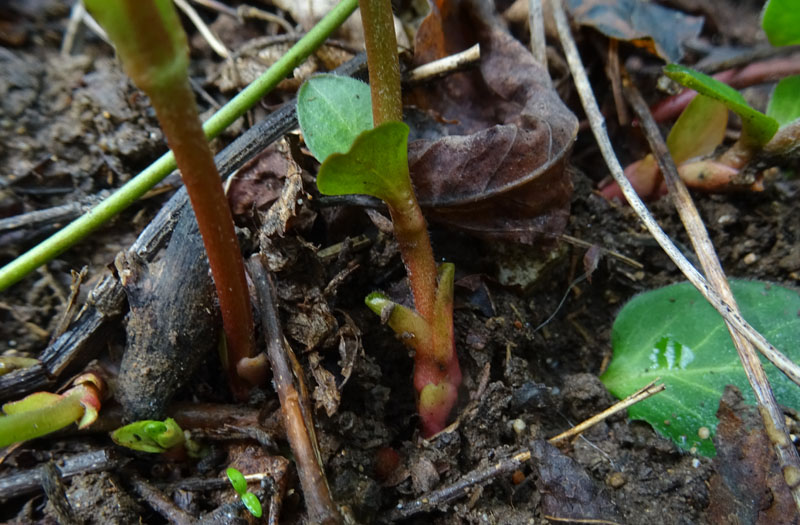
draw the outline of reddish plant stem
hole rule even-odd
[[[183,178],[206,250],[219,301],[228,350],[227,371],[232,391],[239,399],[247,396],[248,387],[236,373],[236,364],[242,359],[254,355],[253,321],[242,257],[235,231],[232,215],[213,160],[213,156],[202,129],[188,78],[184,77],[183,81],[170,83],[167,87],[149,93],[151,100]]]

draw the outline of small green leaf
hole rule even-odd
[[[762,26],[767,36],[770,43],[774,46],[784,46],[800,44],[800,11],[796,0],[769,0],[766,4],[762,16]]]
[[[724,139],[728,120],[728,108],[719,101],[703,95],[698,95],[689,103],[671,129],[666,141],[669,150],[676,164],[680,165],[690,159],[711,154]]]
[[[668,437],[684,450],[696,449],[700,454],[715,456],[714,444],[701,428],[708,429],[712,437],[717,425],[716,413],[723,390],[727,384],[734,384],[741,390],[746,400],[754,402],[753,395],[726,327],[720,316],[689,283],[680,283],[639,295],[626,304],[619,314],[612,328],[613,359],[601,379],[614,396],[624,398],[659,377],[666,386],[666,390],[629,408],[630,418],[648,421],[661,435]],[[732,280],[732,289],[744,317],[771,342],[796,362],[800,359],[800,295],[795,291],[765,282]],[[762,359],[778,402],[794,409],[800,409],[800,390],[772,365]]]
[[[226,474],[230,481],[235,491],[242,497],[247,491],[247,482],[245,478],[242,473],[233,467],[229,467],[226,471]]]
[[[247,509],[251,514],[257,518],[260,518],[262,515],[262,508],[260,502],[257,497],[252,493],[248,492],[241,495],[242,501]]]
[[[386,122],[376,128],[362,132],[357,138],[347,153],[334,153],[327,158],[320,168],[317,178],[317,185],[321,193],[331,195],[364,194],[373,196],[385,201],[391,206],[403,208],[413,195],[408,170],[407,152],[408,126],[400,122]]]
[[[110,436],[116,444],[140,451],[154,453],[161,453],[183,443],[185,439],[183,431],[174,419],[168,417],[165,421],[145,420],[137,421],[113,431]]]
[[[783,127],[800,118],[800,75],[795,75],[780,80],[773,92],[767,107],[767,115],[777,120],[782,128]]]
[[[306,144],[317,159],[321,162],[325,161],[331,153],[346,153],[360,133],[373,127],[370,87],[357,79],[329,74],[313,76],[300,87],[297,99],[297,116]]]
[[[743,128],[743,139],[759,146],[769,141],[778,129],[778,121],[750,107],[740,93],[733,88],[707,75],[678,64],[670,64],[664,67],[665,74],[673,80],[701,94],[720,101],[741,117]]]

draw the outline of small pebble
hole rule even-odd
[[[752,253],[748,253],[743,259],[743,262],[747,265],[751,265],[755,263],[758,259],[758,256],[754,253],[750,252]]]
[[[611,472],[606,479],[606,483],[613,488],[617,489],[621,487],[626,483],[626,479],[624,474],[620,472]]]

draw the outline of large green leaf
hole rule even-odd
[[[725,325],[720,316],[689,283],[680,283],[639,295],[626,304],[617,317],[612,330],[613,359],[601,379],[615,396],[623,398],[657,378],[662,378],[667,390],[629,408],[630,418],[648,421],[661,435],[671,438],[681,449],[694,450],[712,457],[715,451],[711,438],[716,428],[716,410],[726,384],[736,384],[748,401],[754,402],[754,398]],[[796,362],[800,359],[800,295],[795,291],[765,282],[735,280],[731,283],[733,292],[745,318],[769,340]],[[800,388],[792,383],[773,366],[762,359],[778,402],[795,409],[800,409]],[[703,426],[710,431],[709,437],[701,439]]]
[[[297,117],[306,144],[314,156],[322,163],[333,153],[344,153],[349,150],[357,136],[364,131],[373,128],[371,100],[369,86],[363,82],[352,78],[328,74],[313,76],[300,87],[297,99]]]
[[[767,36],[770,43],[774,46],[783,46],[800,44],[800,10],[798,6],[797,0],[769,0],[764,9],[762,17],[762,26]]]
[[[800,118],[800,75],[795,75],[781,80],[774,89],[767,108],[767,115],[777,120],[782,128],[783,127]]]
[[[684,86],[695,90],[701,94],[720,101],[742,118],[743,138],[757,145],[762,145],[769,141],[778,129],[778,121],[752,108],[737,90],[707,75],[678,64],[670,64],[664,67],[664,72],[668,77]]]
[[[317,184],[319,191],[324,194],[333,195],[363,194],[373,196],[399,208],[404,201],[411,198],[412,192],[408,169],[407,152],[408,126],[402,122],[385,122],[376,128],[365,131],[358,136],[347,153],[333,153],[323,163],[318,173]]]

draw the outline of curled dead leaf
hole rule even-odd
[[[444,137],[414,140],[409,145],[409,161],[412,179],[420,202],[431,220],[483,237],[527,243],[559,234],[566,225],[572,186],[565,164],[577,132],[578,122],[551,87],[549,74],[537,64],[527,49],[497,24],[495,15],[479,2],[454,3],[440,0],[418,31],[415,61],[424,62],[462,50],[476,42],[452,35],[474,35],[481,46],[482,57],[480,71],[454,74],[432,87],[411,90],[406,102],[439,117],[434,129],[414,129],[414,136],[427,136],[444,131]]]

